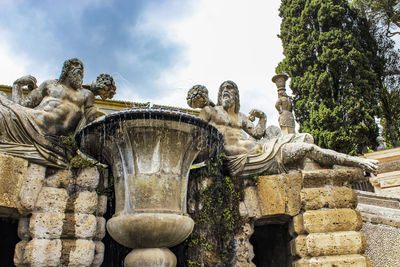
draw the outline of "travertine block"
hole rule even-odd
[[[24,213],[33,211],[35,206],[36,201],[43,185],[43,182],[45,177],[46,167],[40,165],[34,164],[30,164],[26,172],[26,175],[21,186],[19,193],[20,206],[19,209],[21,213]]]
[[[298,215],[301,209],[300,193],[302,186],[302,176],[300,172],[291,172],[285,175],[286,179],[286,184],[285,189],[287,197],[286,208],[286,214],[293,216]]]
[[[260,176],[257,185],[258,193],[260,200],[261,215],[264,216],[280,214],[285,214],[286,208],[286,199],[285,184],[281,176],[285,175],[270,175],[268,176]]]
[[[105,214],[107,210],[107,196],[103,195],[99,195],[98,197],[98,201],[96,215],[101,216]]]
[[[365,179],[361,170],[354,168],[347,169],[326,169],[306,171],[302,171],[303,177],[303,187],[306,188],[324,187],[325,185],[340,186],[350,186],[352,183],[364,181]]]
[[[65,227],[64,223],[65,215],[64,213],[33,213],[30,219],[30,225],[29,223],[30,231],[30,235],[34,238],[56,239],[61,237],[62,234]]]
[[[293,267],[334,267],[332,266],[339,267],[346,267],[350,266],[355,267],[371,267],[371,264],[367,256],[355,254],[350,255],[330,256],[317,257],[307,258],[303,258],[293,263]]]
[[[34,239],[27,243],[26,250],[26,258],[28,263],[29,261],[30,266],[35,266],[58,267],[60,264],[60,260],[62,248],[62,243],[60,239],[51,239],[53,240],[45,239]]]
[[[78,240],[63,240],[63,251],[68,251],[70,255],[63,255],[62,262],[64,264],[68,264],[65,266],[76,267],[89,267],[92,263],[94,259],[95,251],[95,242],[88,240],[76,239]]]
[[[103,262],[104,258],[104,255],[105,247],[103,243],[99,241],[98,241],[96,242],[95,243],[95,253],[93,262],[91,266],[92,267],[100,267]]]
[[[295,234],[301,235],[299,234],[305,234],[306,232],[304,228],[303,219],[303,215],[301,214],[298,215],[292,218],[292,220],[289,227],[290,234],[291,236],[295,236]]]
[[[65,210],[67,205],[68,195],[67,191],[63,188],[43,187],[42,188],[40,192],[36,203],[35,208],[36,211],[53,212],[63,213]]]
[[[74,213],[94,214],[96,212],[98,201],[98,197],[96,192],[92,191],[93,192],[87,191],[81,191],[77,193],[76,198],[73,204],[73,209]]]
[[[241,216],[251,218],[256,218],[260,217],[261,213],[259,200],[257,191],[257,187],[251,186],[244,189],[244,198],[243,202],[240,203],[239,209]]]
[[[25,250],[28,243],[27,239],[22,241],[18,242],[15,247],[13,260],[15,265],[18,266],[22,266],[28,263],[25,255]]]
[[[97,224],[96,225],[96,232],[95,239],[98,240],[102,240],[104,237],[106,233],[106,222],[105,218],[101,217],[96,217]]]
[[[100,176],[97,167],[89,167],[81,170],[76,180],[77,185],[91,191],[96,189],[97,185],[98,185]]]
[[[345,187],[339,187],[327,186],[329,187],[313,188],[306,188],[302,189],[300,194],[301,198],[301,204],[304,210],[314,210],[324,208],[355,208],[357,201],[357,197],[355,193],[351,188]]]
[[[75,227],[75,238],[88,239],[92,238],[96,235],[97,223],[96,217],[94,215],[82,214],[76,214],[74,215]]]
[[[19,198],[18,198],[20,190],[24,180],[25,180],[28,163],[26,160],[9,156],[0,153],[0,214],[17,214],[17,209],[19,205]]]
[[[20,217],[18,221],[18,226],[17,233],[18,237],[22,240],[28,240],[30,239],[29,224],[29,218],[25,217]]]
[[[45,185],[49,187],[64,188],[66,188],[76,183],[75,182],[71,170],[67,169],[56,169],[58,170],[53,170],[51,175],[48,175],[45,180]]]
[[[351,231],[359,231],[362,226],[362,219],[361,215],[357,211],[350,209],[334,209],[330,210],[318,210],[306,211],[303,215],[303,220],[304,230],[308,233],[324,233],[328,232]]]
[[[307,257],[339,255],[356,254],[361,254],[365,252],[366,246],[366,242],[364,234],[360,232],[350,231],[345,232],[323,233],[313,233],[306,236],[302,235],[291,241],[291,247],[292,255],[297,255],[301,257]]]

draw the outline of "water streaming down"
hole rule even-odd
[[[77,134],[76,138],[81,151],[111,166],[114,177],[115,192],[116,203],[115,208],[115,215],[107,223],[108,232],[118,243],[134,249],[126,259],[137,261],[138,256],[158,248],[172,247],[185,240],[192,230],[194,223],[192,219],[186,215],[187,184],[190,167],[195,159],[199,161],[205,160],[213,156],[223,145],[223,137],[214,127],[194,115],[175,110],[151,109],[128,109],[108,115],[90,124]],[[170,250],[163,249],[163,257],[172,258]],[[135,248],[148,248],[139,250]]]

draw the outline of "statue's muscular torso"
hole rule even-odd
[[[24,102],[24,106],[33,108],[36,116],[34,118],[37,124],[46,134],[55,135],[65,135],[75,130],[84,113],[84,109],[93,106],[94,102],[94,96],[92,92],[86,89],[74,89],[69,87],[54,80],[50,80],[43,83],[39,88],[32,91],[27,97]]]
[[[251,123],[245,115],[241,113],[230,114],[221,106],[212,107],[208,106],[203,108],[200,114],[200,117],[208,122],[215,127],[221,132],[224,137],[225,145],[225,150],[228,155],[234,155],[243,154],[255,148],[257,144],[254,139],[250,139],[244,131],[247,129],[247,124]]]

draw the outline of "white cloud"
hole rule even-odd
[[[167,37],[175,39],[187,47],[186,53],[181,63],[174,68],[165,71],[159,81],[160,86],[171,89],[163,96],[154,96],[154,103],[161,103],[176,106],[186,107],[186,91],[195,84],[203,84],[209,89],[210,97],[215,101],[219,85],[226,80],[233,80],[238,84],[241,95],[241,111],[247,113],[253,108],[257,108],[266,112],[270,123],[277,125],[278,114],[274,107],[277,96],[276,87],[271,81],[278,63],[283,58],[280,40],[275,36],[279,33],[280,19],[277,12],[281,1],[255,0],[251,1],[229,0],[200,0],[195,2],[189,14],[179,20],[160,15],[166,13],[162,8],[154,10],[144,15],[143,27],[148,30],[167,32]]]

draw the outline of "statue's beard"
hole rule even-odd
[[[226,110],[227,110],[233,106],[234,106],[235,103],[233,98],[223,98],[222,103],[223,108]]]
[[[69,80],[70,84],[73,89],[77,89],[81,88],[83,83],[83,79],[81,75],[77,73],[72,73],[74,74],[69,75]]]

